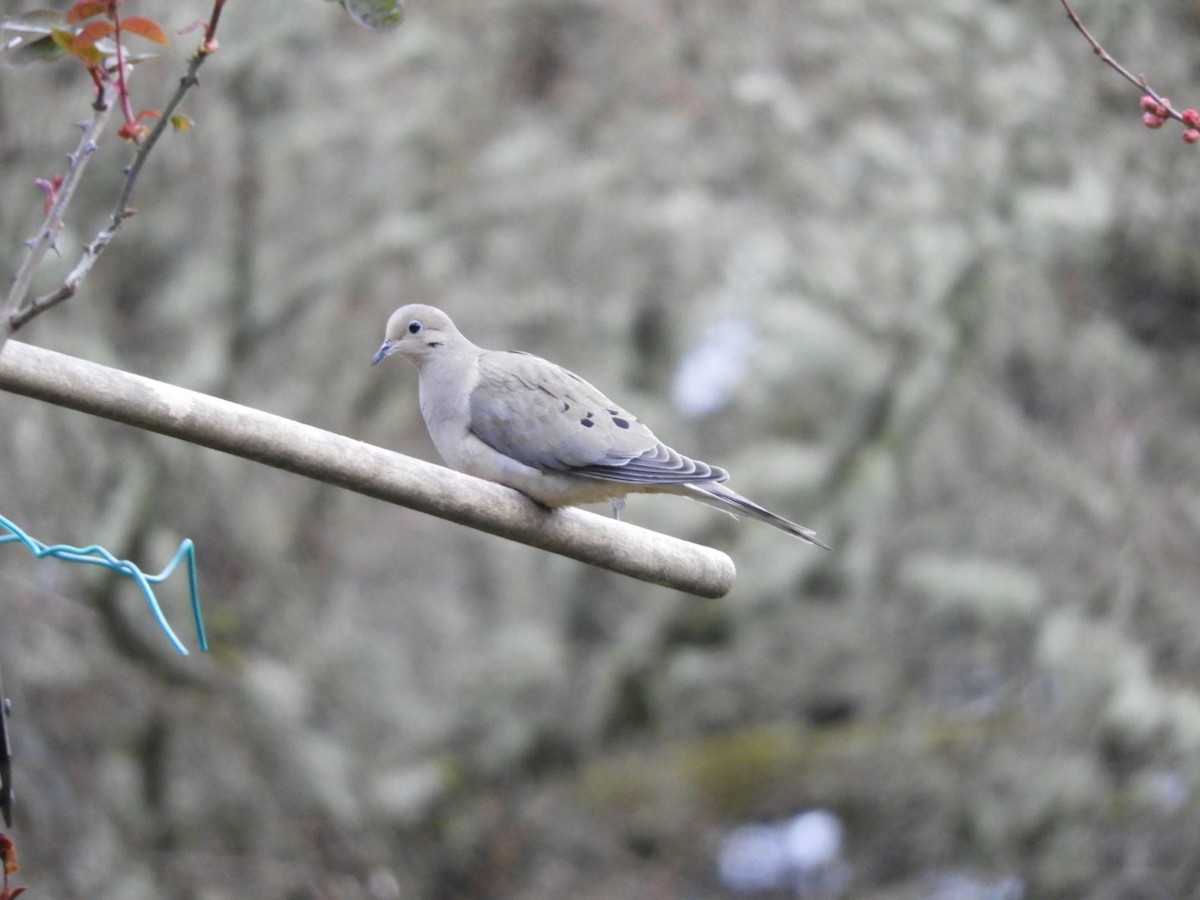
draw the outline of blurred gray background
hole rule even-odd
[[[12,704],[22,882],[44,897],[620,898],[629,897],[1183,897],[1200,881],[1200,612],[1200,378],[1196,183],[1200,149],[1141,126],[1137,91],[1097,61],[1054,0],[747,0],[516,0],[412,2],[404,27],[383,36],[359,28],[333,3],[229,0],[215,55],[186,104],[196,130],[164,139],[143,175],[132,218],[77,297],[24,329],[19,338],[436,460],[416,406],[416,372],[398,360],[368,368],[389,312],[405,302],[436,303],[482,346],[526,349],[567,365],[623,401],[675,447],[732,470],[735,489],[820,531],[832,554],[677,498],[631,498],[627,520],[727,550],[741,575],[722,601],[682,596],[244,461],[0,393],[0,511],[46,542],[99,543],[156,571],[184,536],[196,540],[212,653],[175,657],[130,582],[0,547],[0,665]],[[0,272],[11,278],[41,211],[32,179],[58,170],[90,101],[83,70],[67,62],[0,71]],[[1120,59],[1183,107],[1196,104],[1197,6],[1080,0],[1079,12]],[[108,216],[130,150],[108,135],[40,285],[49,288]],[[761,878],[746,825],[775,827],[816,809],[838,824],[828,857]],[[134,76],[136,107],[162,106],[196,41],[185,35]],[[126,12],[158,16],[172,33],[207,12],[206,2],[129,1]],[[180,578],[160,591],[181,634],[190,634]]]

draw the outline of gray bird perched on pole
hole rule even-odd
[[[397,352],[418,369],[420,407],[434,445],[450,467],[515,489],[548,508],[611,500],[617,511],[628,493],[670,493],[691,497],[735,514],[748,515],[807,542],[829,549],[811,530],[771,512],[726,487],[727,471],[684,456],[658,440],[649,428],[582,378],[547,360],[521,352],[484,350],[464,337],[445,313],[434,307],[414,304],[396,310],[387,323],[384,342],[371,360],[372,365]]]

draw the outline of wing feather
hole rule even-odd
[[[480,357],[480,378],[470,397],[471,431],[493,449],[533,468],[633,484],[660,484],[723,481],[728,477],[724,470],[685,457],[659,441],[643,423],[576,374],[543,359],[522,353],[489,350]]]

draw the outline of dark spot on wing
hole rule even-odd
[[[570,404],[564,401],[563,404],[562,408],[562,412],[567,412],[570,408]]]
[[[630,423],[625,419],[614,415],[612,419],[613,423],[620,428],[625,429],[630,429]]]
[[[584,426],[589,428],[594,426],[594,421],[590,418],[585,417],[585,418],[580,419],[580,424]]]

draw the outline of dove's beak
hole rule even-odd
[[[375,365],[393,352],[397,342],[390,340],[386,340],[374,355],[371,360],[371,366]]]

